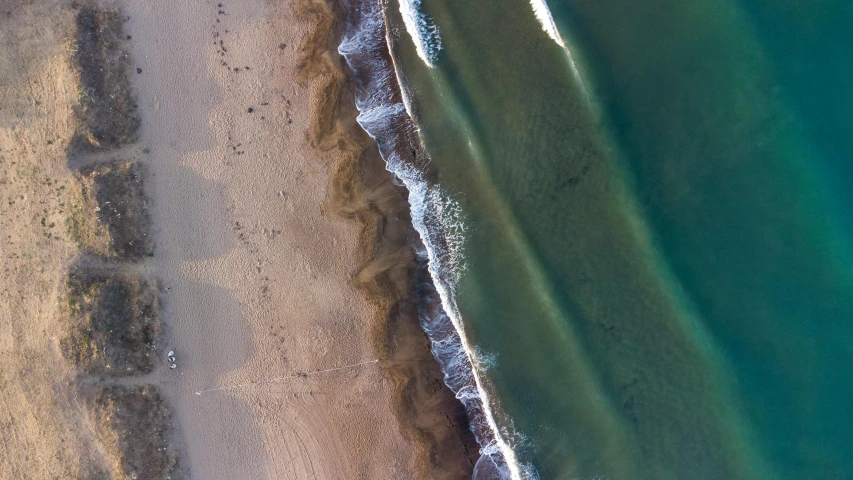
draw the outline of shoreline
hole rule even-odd
[[[515,453],[496,422],[494,407],[478,370],[476,356],[468,343],[454,293],[458,273],[464,268],[462,254],[465,227],[456,216],[454,201],[446,196],[437,182],[438,174],[425,148],[404,79],[395,57],[395,37],[391,34],[387,6],[381,2],[371,2],[371,7],[361,7],[356,19],[352,19],[346,43],[339,48],[359,82],[360,95],[357,99],[360,124],[379,146],[387,167],[411,194],[409,201],[414,233],[409,245],[418,253],[419,276],[418,307],[421,325],[431,343],[433,353],[444,375],[443,381],[464,406],[474,436],[480,448],[473,473],[474,478],[520,478],[526,468],[519,465]],[[405,25],[416,44],[420,42],[416,37],[424,32],[413,32],[411,23],[404,20]],[[421,55],[421,59],[431,67],[430,61]]]
[[[343,30],[344,9],[337,3],[319,1],[241,3],[233,11],[227,1],[210,8],[207,19],[187,6],[126,0],[132,38],[155,38],[155,42],[135,43],[133,56],[142,72],[135,77],[143,119],[142,141],[151,146],[153,222],[159,251],[152,262],[168,293],[164,308],[168,343],[183,359],[179,378],[163,381],[181,429],[191,475],[206,478],[251,476],[341,478],[470,478],[477,452],[462,405],[441,381],[442,375],[419,324],[414,280],[415,256],[407,240],[412,233],[405,193],[394,184],[373,142],[357,124],[352,79],[336,49]],[[157,38],[166,38],[185,46],[174,52]],[[171,65],[184,64],[180,78],[169,75]],[[369,364],[375,358],[378,364],[344,370],[336,367]],[[335,373],[305,376],[298,373],[323,370]]]
[[[325,118],[317,117],[310,137],[321,148],[339,148],[344,144],[353,149],[349,158],[339,163],[330,177],[330,184],[323,211],[358,221],[362,227],[359,242],[359,264],[363,265],[352,282],[378,305],[375,344],[383,365],[397,385],[397,419],[413,441],[418,443],[429,461],[424,472],[426,478],[471,478],[479,455],[476,439],[469,427],[469,420],[463,404],[443,381],[444,374],[431,349],[432,343],[419,321],[423,308],[425,259],[414,251],[417,235],[409,215],[408,190],[403,186],[394,184],[393,174],[389,171],[376,143],[356,120],[357,115],[354,74],[338,51],[346,27],[347,13],[342,3],[334,3],[339,7],[331,12],[336,17],[328,31],[325,53],[333,58],[315,55],[313,68],[333,68],[342,77],[338,86],[331,81],[323,94],[337,108]],[[319,37],[315,47],[323,42]],[[307,0],[303,4],[316,4]]]

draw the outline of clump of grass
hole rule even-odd
[[[148,479],[166,479],[175,478],[178,465],[178,458],[169,448],[169,428],[170,414],[157,387],[150,385],[122,386],[115,385],[106,387],[99,391],[90,403],[95,425],[113,457],[113,478]]]
[[[110,255],[109,234],[105,226],[99,224],[96,213],[97,205],[87,196],[83,196],[83,200],[78,200],[71,204],[65,221],[68,237],[85,251],[106,256]]]
[[[120,376],[144,374],[153,371],[153,361],[150,354],[154,347],[154,343],[162,332],[163,326],[159,316],[159,297],[154,283],[136,275],[121,276],[112,272],[92,273],[78,266],[69,273],[67,287],[69,318],[70,323],[67,337],[59,341],[63,355],[82,371],[89,374],[106,374]]]
[[[83,243],[83,236],[84,238],[83,229],[84,229],[83,224],[82,212],[77,204],[70,207],[70,212],[65,221],[69,236],[74,242],[79,244]]]

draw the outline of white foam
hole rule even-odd
[[[536,17],[539,21],[544,31],[559,45],[564,48],[566,47],[553,19],[553,17],[545,0],[530,0],[530,2]]]
[[[437,26],[424,14],[420,12],[421,0],[398,0],[400,12],[402,16],[405,27],[413,42],[416,48],[417,53],[427,66],[432,68],[436,60],[441,49],[441,40]]]
[[[480,362],[475,358],[472,346],[468,341],[461,320],[461,315],[456,304],[455,297],[450,286],[446,284],[439,269],[440,262],[436,254],[440,251],[432,245],[424,218],[423,212],[416,213],[415,203],[420,203],[419,207],[423,206],[422,201],[415,201],[412,206],[412,214],[415,227],[427,248],[429,259],[429,269],[444,309],[455,328],[471,365],[477,392],[483,404],[483,409],[487,423],[494,436],[494,446],[502,455],[506,462],[512,480],[521,480],[521,470],[515,453],[503,437],[495,419],[491,400],[484,388],[482,379],[477,367]],[[482,452],[487,455],[496,453],[493,451],[488,451],[486,446]],[[454,271],[450,271],[451,277],[459,274]],[[411,192],[413,187],[406,182]]]
[[[488,426],[494,437],[491,443],[481,449],[481,453],[490,456],[499,452],[506,461],[511,480],[522,480],[521,469],[515,453],[504,438],[494,416],[492,402],[485,389],[479,366],[485,363],[478,359],[474,348],[468,340],[461,319],[461,314],[456,303],[455,286],[464,268],[464,255],[465,225],[459,211],[458,203],[449,198],[436,187],[430,188],[417,170],[399,167],[406,164],[397,163],[397,168],[389,162],[388,166],[390,170],[402,179],[410,193],[410,201],[413,224],[426,248],[429,261],[429,270],[444,311],[450,319],[459,338],[464,354],[471,366],[474,385],[457,392],[457,397],[461,400],[478,397],[483,405],[483,412]],[[430,231],[429,220],[432,220],[432,226],[443,233],[443,247],[436,246]]]
[[[476,347],[474,351],[475,355],[474,358],[478,363],[476,364],[479,369],[484,372],[489,370],[497,364],[497,354],[493,353],[485,353],[480,347]]]
[[[480,454],[491,455],[499,451],[506,461],[511,480],[522,480],[522,470],[514,450],[510,447],[497,424],[491,399],[485,389],[478,366],[482,363],[475,354],[475,348],[468,341],[456,302],[455,287],[460,275],[465,270],[464,255],[465,225],[461,215],[458,203],[447,197],[437,188],[430,189],[426,181],[421,178],[420,172],[413,169],[401,169],[410,171],[397,171],[389,161],[388,169],[402,179],[410,193],[409,199],[413,225],[426,248],[429,261],[429,270],[444,311],[449,317],[459,339],[464,353],[471,366],[476,393],[483,405],[483,412],[489,428],[494,437],[491,443],[482,449]],[[440,248],[433,242],[427,220],[430,216],[443,234],[444,248]],[[410,105],[407,88],[400,84],[404,105]],[[462,400],[471,393],[469,389],[461,398],[456,396]],[[427,210],[428,206],[432,206],[432,212]],[[412,119],[410,110],[406,108]]]
[[[494,412],[496,407],[484,388],[484,380],[481,376],[482,368],[492,362],[490,358],[481,359],[467,339],[455,298],[456,283],[465,267],[464,258],[465,224],[458,202],[441,190],[440,186],[427,182],[419,168],[399,156],[394,147],[402,137],[414,138],[422,142],[412,114],[411,101],[396,64],[391,73],[375,72],[357,86],[358,122],[377,143],[385,159],[387,168],[408,190],[413,225],[419,236],[428,260],[428,269],[443,310],[439,317],[448,320],[450,325],[437,327],[438,341],[433,341],[434,352],[441,351],[445,381],[455,392],[468,410],[473,425],[482,432],[481,454],[513,480],[531,477],[528,470],[519,465],[516,455],[506,439],[515,437],[498,427]],[[377,49],[379,37],[389,48],[391,40],[381,2],[362,2],[353,13],[360,16],[359,30],[346,35],[338,49],[356,73],[374,62],[369,58],[362,58],[361,53]],[[431,67],[441,46],[437,30],[419,11],[420,0],[400,0],[400,9],[409,32],[422,59]],[[401,91],[402,98],[392,100],[391,91]]]

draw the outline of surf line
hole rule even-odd
[[[589,103],[591,103],[590,95],[587,87],[582,77],[579,69],[572,54],[561,35],[558,29],[548,6],[546,0],[530,0],[531,7],[544,32],[565,51],[573,77],[581,89],[585,100]]]
[[[291,378],[305,378],[318,374],[341,370],[378,363],[381,359],[376,359],[368,361],[341,366],[337,367],[306,372],[298,372],[290,375],[267,379],[259,379],[254,381],[203,390],[194,392],[198,396],[207,393],[217,391],[243,388],[251,386],[256,386],[288,379]]]

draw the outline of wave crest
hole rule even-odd
[[[405,27],[415,45],[419,57],[424,61],[427,66],[432,67],[437,58],[442,46],[438,28],[428,16],[420,12],[421,0],[399,0],[399,9],[402,16]]]
[[[551,12],[545,0],[530,0],[535,16],[542,26],[543,30],[559,45],[564,48],[566,47],[553,19]]]
[[[338,49],[354,74],[359,124],[376,142],[389,170],[408,189],[412,223],[420,238],[411,240],[418,257],[418,310],[421,324],[431,342],[431,348],[444,374],[444,381],[466,408],[471,428],[479,443],[481,456],[474,469],[474,479],[519,479],[535,477],[535,473],[519,466],[515,453],[506,440],[514,436],[499,429],[494,414],[495,407],[486,392],[479,371],[492,360],[485,355],[481,365],[467,340],[456,303],[455,289],[464,265],[465,222],[458,203],[437,184],[411,111],[409,98],[392,56],[383,0],[356,1],[350,3],[343,40]],[[440,47],[437,31],[418,11],[420,0],[401,0],[400,7],[407,27],[423,60],[431,66]]]
[[[581,89],[585,100],[589,103],[591,101],[589,91],[580,73],[580,70],[570,50],[563,39],[557,27],[550,10],[545,0],[530,0],[534,13],[542,28],[565,52],[570,65],[571,72],[578,85]]]

